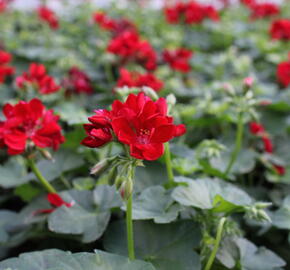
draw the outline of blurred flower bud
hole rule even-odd
[[[52,161],[53,159],[52,155],[51,154],[48,150],[42,148],[38,148],[38,149],[43,157],[47,159]]]
[[[131,179],[128,179],[124,182],[123,182],[119,190],[120,192],[121,197],[125,200],[128,200],[131,195],[133,191],[133,183]]]
[[[249,88],[248,89],[252,87],[254,80],[254,78],[252,77],[246,77],[243,81],[245,87]]]
[[[146,95],[150,97],[150,98],[154,100],[158,100],[159,97],[158,96],[156,92],[156,90],[155,92],[152,88],[145,86],[141,88],[142,90],[145,94]]]
[[[108,159],[103,159],[105,160],[102,160],[93,166],[90,171],[90,174],[96,174],[98,173],[107,167],[108,163],[109,165]]]
[[[228,83],[225,83],[223,86],[223,88],[228,95],[233,96],[235,95],[235,91],[232,85]]]

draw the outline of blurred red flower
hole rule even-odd
[[[42,148],[51,147],[55,150],[57,150],[60,144],[64,142],[64,138],[61,133],[61,128],[58,123],[59,117],[53,114],[53,110],[47,110],[39,99],[33,99],[29,102],[21,101],[16,105],[6,104],[3,108],[3,113],[7,120],[0,122],[0,147],[8,147],[8,154],[13,155],[20,154],[24,152],[28,146],[36,146]]]
[[[269,153],[273,153],[273,144],[270,138],[268,137],[270,136],[264,135],[263,134],[262,139],[264,146],[264,148],[265,152]]]
[[[113,54],[120,56],[122,64],[124,64],[130,61],[134,61],[142,65],[148,70],[154,70],[156,67],[157,57],[156,53],[148,41],[140,39],[139,35],[135,32],[130,31],[126,31],[111,40],[107,48],[107,51]]]
[[[160,80],[156,78],[154,74],[150,73],[141,74],[136,72],[130,72],[123,68],[121,69],[120,70],[120,76],[117,82],[117,86],[120,87],[126,86],[131,87],[141,87],[145,86],[150,87],[157,92],[161,90],[163,86],[163,82]]]
[[[273,22],[270,28],[270,34],[272,38],[272,39],[283,40],[290,40],[290,20],[288,19],[281,19],[273,21]]]
[[[4,0],[0,0],[0,14],[5,12],[7,8],[7,2]]]
[[[257,19],[262,18],[269,17],[280,14],[280,8],[276,5],[273,3],[265,3],[257,4],[259,3],[256,3],[249,5],[250,10],[251,8],[251,18],[253,19]]]
[[[74,205],[74,201],[73,201],[69,203],[65,202],[57,193],[49,193],[47,196],[47,201],[51,204],[53,208],[43,209],[37,210],[34,214],[34,215],[41,214],[48,214],[54,212],[58,207],[65,206],[69,208],[73,206]]]
[[[40,19],[41,20],[45,22],[49,25],[51,29],[55,29],[54,30],[59,28],[59,24],[58,19],[56,15],[52,10],[45,6],[40,6],[37,10],[38,15]]]
[[[170,7],[166,7],[164,10],[167,22],[173,24],[181,23],[183,22],[187,24],[198,24],[202,22],[206,19],[210,19],[214,21],[218,21],[219,19],[219,15],[217,11],[213,6],[209,5],[204,5],[194,1],[189,1],[191,2],[185,3],[179,2],[174,5]]]
[[[273,164],[273,166],[277,174],[279,174],[281,176],[285,175],[286,171],[286,168],[284,166]]]
[[[265,131],[265,130],[262,124],[256,122],[252,122],[248,125],[250,125],[250,132],[255,135],[260,135],[266,132]]]
[[[83,71],[76,67],[72,67],[69,71],[68,77],[63,80],[62,83],[63,87],[70,93],[74,93],[81,94],[81,93],[92,94],[93,92],[93,88],[91,84],[91,81],[88,75]]]
[[[10,75],[14,74],[14,69],[13,67],[9,66],[10,61],[11,63],[12,58],[11,54],[7,53],[9,52],[1,51],[0,49],[0,84],[3,83],[6,77],[6,76],[10,76]]]
[[[59,91],[61,87],[55,83],[54,79],[48,75],[46,73],[46,69],[44,65],[35,63],[32,63],[29,68],[28,72],[25,72],[20,76],[16,78],[16,83],[17,87],[23,89],[28,85],[30,85],[37,88],[38,91],[42,94],[50,94]]]
[[[163,53],[163,57],[164,61],[168,63],[172,69],[182,72],[186,73],[190,71],[190,66],[189,61],[191,57],[193,54],[193,52],[189,50],[182,48],[178,48],[180,49],[172,50],[164,50]]]
[[[285,62],[281,62],[279,65],[278,63],[276,75],[279,82],[279,83],[285,87],[288,87],[290,84],[290,58],[289,56],[289,60]]]
[[[98,147],[113,139],[113,133],[117,140],[129,146],[130,150],[130,155],[138,159],[151,160],[157,160],[164,152],[164,148],[163,144],[177,136],[183,135],[186,131],[185,125],[173,125],[173,118],[167,115],[167,105],[164,98],[160,98],[155,102],[141,92],[138,95],[130,94],[124,103],[118,100],[113,102],[111,111],[96,111],[96,115],[88,119],[93,123],[89,128],[90,133],[88,133],[89,136],[84,139],[82,143],[83,144],[90,147]],[[85,125],[85,129],[88,130],[87,125]],[[92,132],[94,129],[94,135]],[[95,146],[93,146],[95,140]]]

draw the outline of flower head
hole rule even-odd
[[[6,77],[6,76],[10,76],[10,75],[14,74],[14,69],[13,67],[9,66],[10,61],[11,63],[12,58],[11,54],[7,53],[8,52],[2,51],[0,49],[0,84],[3,83]]]
[[[285,175],[286,171],[286,168],[283,166],[275,164],[273,164],[274,169],[278,175],[282,176]]]
[[[72,67],[69,71],[68,77],[63,80],[62,83],[63,87],[67,89],[68,92],[80,94],[81,93],[92,94],[93,92],[93,88],[91,84],[91,81],[88,75],[83,71],[76,67]]]
[[[282,62],[279,65],[278,63],[276,74],[277,78],[279,82],[282,86],[287,87],[290,85],[290,58],[288,61]]]
[[[166,7],[164,10],[167,22],[172,24],[176,24],[182,22],[186,23],[187,24],[198,24],[202,23],[206,18],[210,19],[214,21],[218,21],[219,19],[219,15],[217,11],[213,6],[209,5],[204,5],[194,1],[191,1],[187,3],[183,3],[179,2],[174,5],[170,7]]]
[[[130,150],[130,155],[138,159],[149,160],[157,160],[164,152],[164,148],[163,144],[177,136],[183,135],[186,132],[185,125],[174,125],[173,118],[167,115],[167,105],[164,98],[160,98],[155,102],[141,92],[138,95],[130,94],[124,104],[118,100],[113,102],[111,111],[96,111],[96,115],[89,118],[91,123],[89,128],[85,125],[88,136],[83,140],[82,144],[91,147],[98,147],[116,138],[116,140],[128,146]]]
[[[57,151],[60,144],[64,142],[64,138],[61,133],[61,128],[58,123],[59,117],[53,114],[53,110],[47,110],[39,99],[33,99],[29,102],[21,101],[16,105],[6,104],[3,108],[3,113],[7,120],[0,122],[0,147],[8,147],[8,154],[13,155],[24,153],[28,146],[36,146],[42,148],[50,147]]]
[[[111,40],[107,48],[108,53],[109,52],[117,55],[121,58],[121,62],[124,64],[131,61],[135,61],[143,66],[148,70],[154,70],[156,67],[157,57],[156,53],[153,49],[149,42],[145,40],[141,40],[139,36],[136,32],[132,31],[126,31]]]
[[[157,92],[161,90],[163,86],[163,82],[156,78],[154,74],[150,73],[141,74],[136,72],[130,72],[123,68],[121,69],[120,70],[120,77],[117,82],[117,86],[120,87],[126,86],[131,87],[141,87],[146,86],[151,88]]]
[[[46,73],[46,69],[44,65],[35,63],[32,63],[29,68],[28,72],[25,72],[20,76],[16,78],[16,85],[21,89],[25,89],[26,85],[30,85],[36,87],[38,91],[42,94],[50,94],[59,91],[61,87],[55,83],[54,79],[48,75]]]
[[[249,7],[251,10],[251,18],[253,19],[257,19],[274,16],[275,15],[279,15],[280,11],[279,7],[273,3],[260,3],[262,4],[256,3],[252,3],[254,4],[249,5]]]
[[[54,30],[59,28],[59,24],[58,19],[56,15],[52,10],[45,6],[40,6],[37,10],[38,15],[40,19],[41,20],[45,22],[49,25],[51,29],[55,29]]]
[[[280,20],[275,20],[272,24],[270,28],[270,32],[272,39],[283,40],[287,41],[290,40],[290,20],[288,19],[278,19]]]
[[[180,49],[172,50],[164,50],[163,55],[163,57],[164,61],[168,63],[172,69],[185,73],[190,71],[190,66],[189,61],[193,53],[192,51],[182,48],[178,48]]]
[[[261,135],[265,133],[265,130],[262,124],[255,122],[251,122],[250,125],[250,132],[255,135]]]

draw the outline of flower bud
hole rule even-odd
[[[151,88],[146,86],[144,86],[143,85],[142,90],[145,94],[146,95],[153,99],[154,100],[158,100],[159,97],[158,96],[155,91]]]
[[[125,181],[121,186],[119,190],[120,192],[121,197],[125,200],[128,200],[131,195],[133,191],[133,183],[131,179],[129,179]]]
[[[90,171],[90,174],[96,174],[98,173],[107,167],[108,163],[108,159],[103,159],[105,160],[102,160],[93,166]]]

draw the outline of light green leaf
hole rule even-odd
[[[198,247],[201,239],[201,235],[197,224],[191,221],[184,221],[167,224],[157,224],[147,221],[138,221],[134,223],[134,236],[136,256],[150,262],[159,270],[200,270],[201,268],[200,258],[194,249]],[[127,251],[126,228],[125,223],[120,221],[111,224],[105,235],[104,244],[106,250],[115,253],[125,255]]]
[[[6,269],[15,270],[63,270],[110,270],[154,270],[155,268],[149,263],[136,260],[131,262],[128,258],[112,254],[97,250],[93,253],[78,253],[72,254],[72,253],[54,249],[50,250],[46,250],[38,252],[25,253],[16,258],[9,259],[1,262],[0,265],[0,270],[8,270]]]

